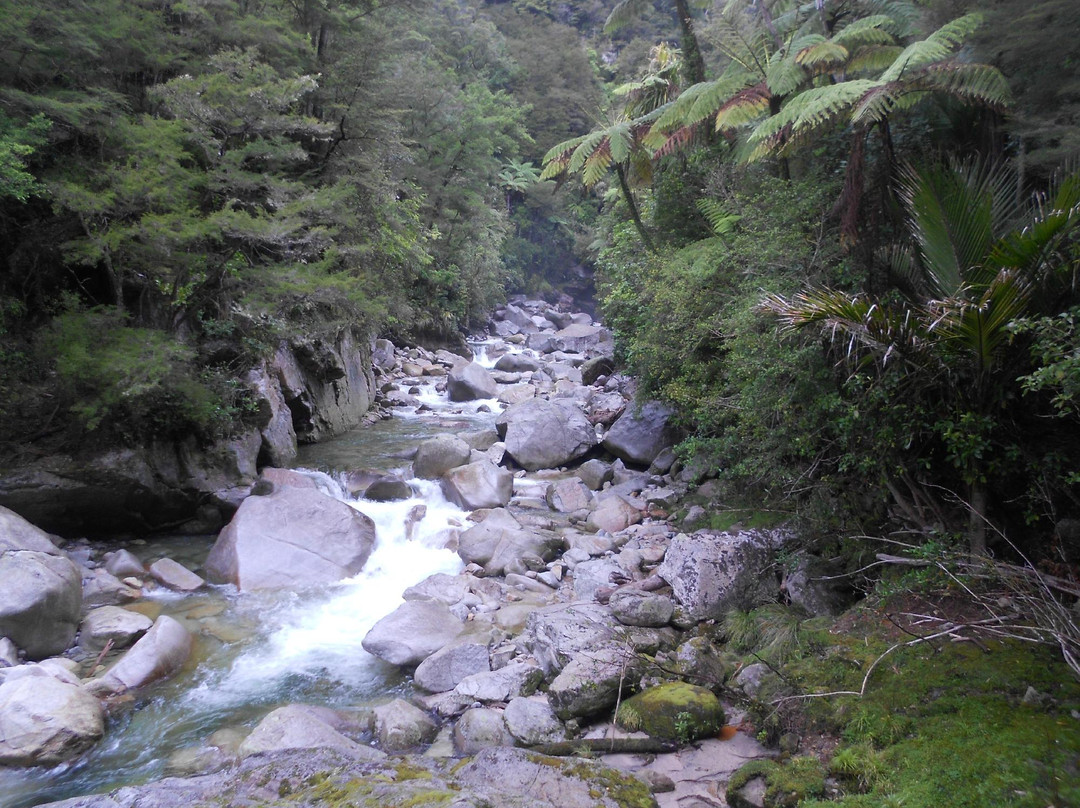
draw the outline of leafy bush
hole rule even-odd
[[[127,316],[113,308],[68,311],[56,317],[38,341],[38,355],[44,361],[52,360],[61,392],[80,425],[88,431],[107,429],[123,436],[176,436],[194,432],[205,437],[227,432],[237,419],[244,392],[236,383],[194,365],[195,351],[162,331],[129,326]]]

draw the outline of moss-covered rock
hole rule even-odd
[[[633,731],[643,731],[654,737],[685,742],[715,734],[725,724],[725,714],[716,696],[708,689],[683,682],[675,682],[660,685],[646,690],[623,702],[616,714],[616,721],[620,726]]]
[[[760,795],[760,784],[764,785],[763,803],[766,808],[785,808],[798,805],[802,800],[823,795],[825,788],[825,772],[819,760],[811,755],[791,759],[783,763],[767,759],[753,760],[739,768],[729,780],[726,793],[727,803],[734,808],[758,808],[758,804],[750,795],[755,792]]]

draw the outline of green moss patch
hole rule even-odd
[[[734,773],[729,781],[726,794],[728,803],[735,808],[750,808],[753,803],[747,801],[740,793],[742,789],[756,779],[761,778],[765,784],[764,803],[767,808],[776,808],[797,805],[808,798],[823,795],[825,788],[825,773],[820,761],[812,756],[795,757],[783,763],[767,759],[759,759],[746,763]]]
[[[716,734],[725,723],[725,714],[716,696],[708,689],[682,682],[663,684],[646,690],[628,699],[621,704],[616,716],[616,723],[630,731],[643,731],[654,737],[685,742]]]

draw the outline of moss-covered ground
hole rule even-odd
[[[1080,807],[1080,685],[1054,647],[984,637],[962,643],[946,638],[895,649],[877,664],[863,694],[801,698],[833,691],[860,691],[867,669],[890,647],[933,632],[900,617],[904,605],[884,604],[856,609],[841,618],[798,621],[781,654],[775,652],[775,608],[761,614],[765,625],[743,662],[768,661],[776,675],[767,677],[750,716],[761,737],[791,751],[794,738],[799,755],[816,754],[831,776],[825,795],[810,797],[816,789],[807,790],[800,806],[903,806],[907,808]],[[772,776],[779,784],[784,768],[800,757],[783,758]],[[744,630],[753,614],[741,618]]]

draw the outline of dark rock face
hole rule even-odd
[[[127,532],[150,533],[166,529],[181,533],[212,533],[226,523],[249,492],[261,465],[287,465],[296,455],[296,442],[312,442],[337,435],[359,424],[373,403],[375,388],[368,345],[359,335],[347,330],[330,339],[315,339],[282,345],[269,365],[253,369],[244,377],[254,395],[257,412],[254,426],[240,434],[205,446],[193,437],[70,455],[49,455],[26,465],[0,469],[0,506],[7,507],[44,529],[65,536],[108,537]]]

